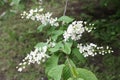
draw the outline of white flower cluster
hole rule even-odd
[[[47,46],[45,46],[41,48],[36,48],[35,50],[30,52],[30,54],[29,54],[23,59],[23,63],[20,63],[18,67],[16,67],[20,73],[23,69],[24,69],[26,65],[30,65],[31,63],[35,64],[34,63],[40,64],[41,62],[45,62],[46,58],[49,58],[49,55],[46,54],[47,48]]]
[[[107,48],[101,47],[99,47],[95,44],[92,43],[84,45],[82,44],[78,44],[77,48],[79,48],[79,52],[82,54],[83,54],[84,57],[93,56],[97,55],[98,54],[102,54],[103,55],[108,53],[112,53],[114,51],[108,46],[105,47]]]
[[[65,41],[66,41],[70,38],[75,41],[80,39],[82,35],[82,34],[85,30],[84,26],[83,25],[84,22],[82,21],[73,21],[75,22],[71,22],[73,23],[69,25],[67,29],[67,31],[65,31],[65,33],[63,35]]]
[[[91,31],[96,29],[94,26],[93,28],[94,24],[89,24],[90,27],[85,26],[85,29],[88,33],[91,32]]]
[[[52,13],[48,12],[44,14],[41,12],[43,12],[43,8],[40,7],[38,10],[38,8],[29,10],[28,14],[25,10],[21,15],[23,19],[24,18],[33,20],[40,21],[43,25],[47,25],[48,24],[52,26],[57,26],[55,27],[59,26],[59,24],[57,20],[57,16],[56,18],[52,18]]]

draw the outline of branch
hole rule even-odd
[[[66,2],[64,10],[63,16],[65,16],[67,8],[68,2],[68,0],[66,0]]]

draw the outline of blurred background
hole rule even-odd
[[[21,18],[20,14],[24,11],[26,11],[32,8],[35,8],[39,6],[38,1],[40,0],[0,0],[0,80],[41,80],[41,78],[46,76],[44,72],[44,66],[40,65],[30,65],[25,71],[21,72],[21,73],[16,70],[16,67],[29,52],[34,49],[34,46],[39,42],[44,40],[44,36],[43,36],[39,33],[36,31],[37,27],[41,24],[39,22],[31,21],[32,20],[21,19]],[[89,35],[85,33],[86,37],[83,37],[83,41],[93,42],[99,45],[103,45],[104,46],[108,45],[113,48],[114,52],[113,54],[108,54],[103,56],[99,55],[92,57],[87,58],[85,61],[81,62],[76,62],[78,66],[83,67],[92,71],[93,71],[98,78],[100,80],[120,80],[120,0],[68,0],[68,5],[66,13],[67,17],[68,16],[74,17],[76,20],[80,20],[87,21],[91,23],[95,24],[96,30],[92,31],[93,32]],[[65,4],[66,0],[43,0],[43,4],[42,5],[48,13],[48,11],[53,12],[53,16],[57,16],[59,17],[63,15],[64,9]],[[43,79],[46,80],[48,79]]]

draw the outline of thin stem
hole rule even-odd
[[[68,0],[66,0],[66,2],[64,10],[63,16],[65,16],[67,8],[68,2]]]

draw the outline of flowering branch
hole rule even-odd
[[[97,80],[97,79],[93,73],[84,69],[80,68],[77,68],[74,63],[76,59],[74,60],[70,58],[73,57],[69,55],[72,54],[81,61],[82,60],[81,58],[83,54],[84,58],[85,57],[94,56],[98,54],[102,54],[103,55],[107,53],[112,53],[113,51],[111,47],[107,46],[105,48],[101,46],[99,47],[95,44],[91,43],[87,44],[78,43],[77,41],[81,39],[83,35],[84,32],[90,32],[96,28],[93,28],[94,25],[92,24],[90,25],[89,23],[90,28],[85,24],[89,24],[88,23],[84,21],[72,21],[75,20],[67,16],[65,16],[66,10],[67,10],[68,0],[66,0],[63,16],[57,19],[57,17],[55,18],[52,17],[52,13],[48,12],[44,13],[43,12],[44,9],[41,7],[34,9],[32,9],[28,12],[24,11],[21,15],[22,15],[22,18],[30,19],[34,21],[39,21],[41,24],[38,29],[38,30],[43,31],[43,30],[45,31],[43,28],[45,27],[47,36],[49,36],[50,39],[46,42],[42,42],[38,43],[35,47],[35,50],[30,52],[23,60],[23,62],[21,63],[16,67],[20,73],[23,69],[24,69],[26,65],[35,64],[35,63],[40,64],[45,62],[45,71],[48,76],[49,80],[86,80]],[[66,63],[68,59],[62,60],[64,62],[58,65],[59,61],[59,60],[63,59],[65,57],[64,55],[58,56],[61,54],[66,54],[69,58],[70,56],[68,63]],[[70,72],[74,75],[73,76],[69,76],[65,79],[66,74],[67,75],[72,75],[68,72]],[[85,74],[85,77],[80,76],[79,77],[79,73]],[[65,22],[64,26],[63,24],[62,26],[61,22]],[[87,79],[86,77],[88,77],[88,79]],[[91,76],[91,79],[89,79],[90,78]],[[41,1],[43,0],[39,0]],[[65,76],[64,74],[65,72]],[[50,27],[47,27],[48,26]]]

